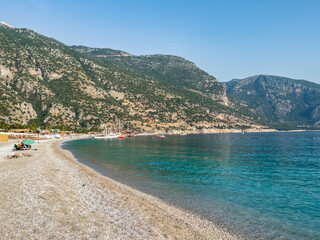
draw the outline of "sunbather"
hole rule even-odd
[[[27,157],[31,157],[32,155],[27,153],[23,153],[22,155]]]
[[[10,156],[8,154],[7,158],[9,159],[16,158],[20,158],[20,155],[16,154],[14,154]]]

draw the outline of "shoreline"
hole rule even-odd
[[[242,134],[242,131],[238,129],[231,129],[229,130],[210,131],[200,132],[202,131],[194,132],[188,132],[180,131],[164,133],[162,132],[148,132],[136,134],[135,136],[154,136],[162,134],[167,135],[179,135],[182,133],[186,133],[186,135],[209,134]],[[255,129],[248,129],[244,131],[245,134],[250,133],[284,133],[307,132],[316,132],[320,131],[320,130],[307,130],[303,129],[293,130],[285,130],[267,129],[263,129],[259,130]]]
[[[4,159],[3,153],[0,160],[0,184],[4,187],[0,191],[0,234],[9,238],[62,238],[71,237],[76,239],[83,238],[113,239],[117,238],[124,239],[242,239],[215,225],[211,222],[196,215],[167,204],[162,200],[142,192],[102,175],[81,163],[69,151],[62,149],[61,144],[66,140],[51,140],[34,145],[39,151],[29,151],[33,156],[29,158]],[[1,151],[7,145],[12,145],[14,140],[6,144],[0,144]]]
[[[240,129],[219,129],[213,128],[215,129],[206,129],[194,131],[189,131],[175,130],[167,132],[159,131],[145,132],[137,134],[135,135],[138,136],[150,136],[163,134],[168,135],[180,135],[181,133],[185,133],[186,135],[203,134],[223,134],[228,133],[226,134],[233,133],[242,133],[242,130]],[[245,129],[244,132],[247,133],[263,133],[274,132],[278,132],[278,130],[274,129],[259,129],[252,128],[248,129]]]

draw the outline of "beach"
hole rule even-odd
[[[78,162],[70,152],[61,149],[62,140],[48,140],[32,145],[37,151],[27,150],[32,156],[13,159],[7,159],[6,156],[12,152],[12,147],[16,140],[8,143],[0,143],[0,234],[3,239],[231,239],[242,239],[196,215],[170,205],[159,199],[136,190],[99,174]]]

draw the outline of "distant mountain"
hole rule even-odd
[[[257,123],[257,116],[229,101],[222,86],[216,79],[200,69],[193,63],[180,57],[161,55],[135,56],[118,50],[90,48],[82,46],[69,47],[54,39],[46,37],[28,29],[12,28],[0,23],[0,123],[17,124],[25,124],[37,126],[63,126],[74,129],[104,128],[105,124],[120,119],[124,123],[128,122],[137,129],[148,131],[159,129],[171,130],[185,128],[195,128],[234,127],[249,126]]]
[[[258,75],[242,79],[235,79],[228,82],[224,83],[228,97],[236,99],[263,116],[278,124],[287,125],[291,127],[295,127],[298,125],[320,125],[320,85],[318,84],[303,80],[296,80],[288,78],[268,75]]]

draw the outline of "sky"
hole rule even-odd
[[[193,62],[199,67],[223,82],[236,78],[243,78],[258,74],[267,74],[307,80],[320,83],[320,0],[112,0],[90,0],[85,1],[77,0],[0,0],[0,20],[5,22],[15,27],[31,29],[39,33],[56,39],[68,45],[82,45],[93,47],[119,49],[136,55],[157,54],[168,54],[181,56]]]

